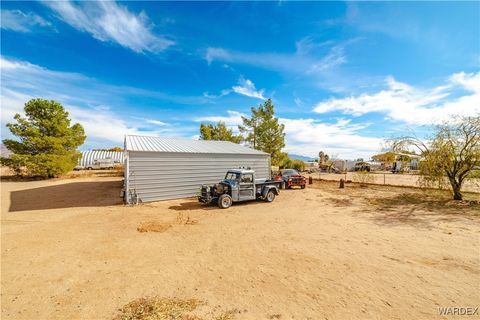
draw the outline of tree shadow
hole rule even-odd
[[[480,219],[480,204],[476,201],[455,201],[448,198],[428,195],[420,193],[401,193],[390,197],[384,197],[370,198],[367,200],[370,205],[368,211],[373,213],[372,219],[378,224],[387,225],[413,225],[421,227],[429,227],[432,222],[450,222],[467,219]]]
[[[122,187],[122,181],[99,181],[97,182],[73,182],[57,185],[14,191],[10,193],[10,205],[9,212],[14,212],[32,210],[59,209],[63,208],[84,207],[106,206],[122,204],[122,200],[120,196],[120,191]]]

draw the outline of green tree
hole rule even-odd
[[[272,164],[279,167],[280,169],[289,168],[291,167],[291,160],[286,152],[283,152],[279,151],[274,154],[272,158]]]
[[[17,123],[8,123],[7,126],[13,135],[17,136],[18,140],[8,139],[3,140],[4,145],[13,153],[10,157],[1,159],[2,164],[9,166],[18,174],[24,174],[40,176],[50,178],[66,173],[74,168],[80,155],[76,150],[84,141],[86,137],[82,126],[77,123],[72,126],[68,114],[59,102],[40,99],[32,99],[26,103],[24,109],[26,118],[17,113],[14,117]]]
[[[200,124],[200,140],[211,140],[230,141],[238,144],[242,141],[242,137],[239,135],[235,135],[232,130],[227,128],[224,122],[219,121],[216,125],[208,124]]]
[[[465,180],[476,178],[477,172],[476,168],[480,167],[480,116],[473,117],[463,117],[455,118],[443,124],[436,126],[433,139],[426,143],[416,137],[402,137],[394,140],[392,146],[392,150],[405,150],[409,147],[414,147],[420,151],[422,158],[420,162],[420,171],[423,177],[424,184],[429,185],[443,185],[446,177],[451,186],[454,200],[463,200],[461,189]]]
[[[251,143],[254,148],[270,154],[272,158],[272,164],[277,165],[278,154],[285,145],[285,141],[284,125],[279,123],[279,119],[275,115],[274,106],[271,99],[268,99],[265,103],[260,104],[258,108],[252,107],[250,112],[252,113],[250,118],[242,117],[243,125],[239,127],[240,132],[247,134],[245,140]]]
[[[299,171],[304,171],[305,167],[305,162],[301,160],[292,160],[291,163],[291,167],[296,170]]]
[[[322,151],[320,151],[319,154],[319,162],[322,164],[328,161],[329,159],[329,155]]]

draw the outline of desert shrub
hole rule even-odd
[[[356,182],[357,182],[363,185],[368,184],[370,184],[374,182],[374,177],[369,171],[363,170],[361,171],[356,171],[353,175],[353,181]]]
[[[305,165],[304,161],[300,160],[292,160],[291,163],[291,167],[296,170],[299,171],[304,171],[305,167]]]

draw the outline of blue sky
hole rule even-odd
[[[426,138],[432,124],[447,119],[456,114],[469,115],[480,112],[480,2],[268,2],[2,2],[1,17],[1,81],[2,137],[10,136],[4,126],[28,99],[35,97],[54,99],[63,103],[73,118],[84,126],[88,137],[83,149],[121,145],[125,133],[190,137],[196,138],[200,122],[223,121],[235,129],[242,115],[268,98],[272,98],[281,121],[286,127],[286,152],[314,157],[321,150],[341,158],[369,157],[380,150],[385,139],[413,131]]]

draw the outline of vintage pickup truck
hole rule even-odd
[[[261,179],[255,179],[255,174],[254,170],[244,169],[233,169],[227,171],[224,180],[212,186],[202,185],[198,199],[201,203],[217,203],[220,208],[225,209],[230,207],[235,202],[260,199],[271,203],[279,193],[279,188],[280,182],[271,180]]]

